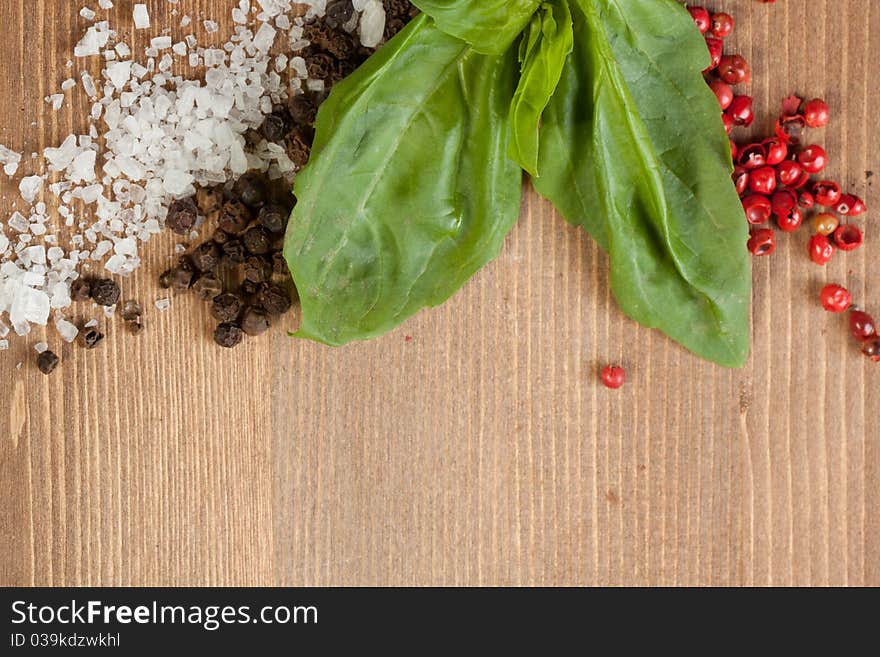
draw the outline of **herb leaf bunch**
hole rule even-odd
[[[524,169],[538,192],[553,203],[566,220],[587,230],[610,257],[612,292],[626,314],[647,326],[659,329],[701,357],[729,367],[742,366],[748,357],[751,282],[746,223],[730,175],[733,163],[715,98],[700,74],[710,56],[687,11],[674,0],[412,0],[423,13],[332,92],[319,111],[311,162],[296,178],[297,203],[288,230],[285,253],[302,301],[303,322],[297,335],[335,346],[384,334],[424,308],[441,304],[497,254],[519,214]]]

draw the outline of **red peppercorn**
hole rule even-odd
[[[750,172],[749,184],[749,188],[753,193],[768,195],[774,191],[777,183],[776,178],[776,171],[771,167],[765,166]]]
[[[706,40],[707,47],[710,55],[710,65],[703,71],[705,73],[715,69],[718,67],[723,55],[723,41],[713,37],[707,37]]]
[[[726,112],[733,121],[734,125],[746,127],[750,126],[753,122],[755,117],[753,107],[753,97],[745,95],[735,96]]]
[[[797,162],[792,160],[785,160],[776,166],[776,176],[780,185],[788,187],[794,187],[804,172],[802,168]]]
[[[809,244],[809,249],[811,260],[818,265],[825,265],[830,261],[834,254],[835,248],[826,235],[816,234],[811,237]]]
[[[712,22],[709,11],[703,7],[697,6],[687,8],[701,34],[706,34],[710,29],[712,25]]]
[[[805,119],[800,115],[783,115],[778,118],[776,123],[775,130],[777,136],[786,144],[800,144],[806,126]]]
[[[724,112],[722,115],[722,119],[725,130],[728,135],[730,135],[734,126],[734,119],[730,116],[728,112]]]
[[[862,344],[862,353],[874,362],[880,362],[880,338],[875,337],[864,341]]]
[[[837,204],[841,197],[841,189],[839,184],[833,181],[828,181],[825,180],[816,182],[813,186],[813,192],[816,203],[824,207],[830,207]]]
[[[805,186],[809,183],[811,178],[810,173],[803,171],[800,176],[791,186],[795,189],[799,189]]]
[[[732,175],[732,179],[738,194],[742,196],[747,189],[750,176],[749,172],[742,167],[738,165],[734,167],[734,171]]]
[[[851,295],[847,289],[837,284],[828,284],[821,289],[820,296],[820,300],[823,307],[826,311],[836,313],[841,313],[847,310],[851,304]]]
[[[765,166],[768,164],[766,156],[766,149],[762,144],[752,143],[740,149],[738,159],[739,164],[746,169],[750,170]]]
[[[624,385],[626,378],[626,372],[622,367],[616,366],[605,366],[601,372],[601,379],[604,386],[610,389],[619,389]]]
[[[777,215],[777,224],[782,231],[787,232],[793,232],[799,228],[803,220],[803,215],[798,207],[794,207],[784,214]]]
[[[826,126],[830,120],[830,110],[827,104],[822,99],[813,99],[805,104],[803,112],[804,118],[807,126],[811,128],[821,128]]]
[[[766,223],[770,219],[772,211],[772,206],[770,201],[763,195],[755,194],[745,197],[742,201],[747,220],[749,224],[756,225]]]
[[[862,310],[854,309],[850,312],[849,321],[850,331],[854,338],[861,341],[877,336],[876,324],[872,316]]]
[[[714,79],[709,86],[715,94],[722,111],[726,110],[730,105],[734,97],[734,93],[729,84],[719,79]]]
[[[859,216],[865,213],[867,210],[866,204],[864,202],[860,197],[853,195],[849,195],[851,199],[849,211],[848,216],[852,217]]]
[[[815,233],[826,236],[832,235],[837,228],[839,224],[837,217],[835,215],[828,213],[820,213],[814,217],[813,222]]]
[[[798,206],[804,209],[812,209],[815,205],[815,200],[813,195],[811,192],[801,189],[797,193],[798,202]]]
[[[750,67],[745,58],[740,55],[724,55],[720,60],[717,68],[719,77],[725,82],[732,85],[744,84],[750,82]]]
[[[859,228],[851,224],[845,224],[838,227],[834,234],[834,240],[837,247],[843,251],[852,251],[859,247],[863,241],[863,234]]]
[[[845,216],[853,216],[853,209],[859,203],[859,199],[849,194],[846,194],[841,196],[835,207],[835,211],[839,214]]]
[[[728,37],[734,31],[734,20],[731,15],[723,12],[719,12],[712,15],[711,20],[711,31],[714,36],[723,39]]]
[[[794,192],[788,189],[782,189],[774,192],[770,199],[772,207],[773,214],[778,215],[784,215],[793,209],[797,207],[797,197]]]
[[[825,151],[821,146],[815,145],[810,145],[798,154],[798,161],[806,172],[812,174],[816,174],[822,171],[827,165],[827,155]]]
[[[764,256],[772,254],[775,250],[775,235],[772,229],[766,228],[760,228],[752,231],[749,239],[747,243],[747,248],[753,256]]]
[[[774,138],[767,138],[762,143],[766,153],[766,163],[771,166],[775,166],[784,161],[788,154],[788,149],[787,145],[778,139]]]

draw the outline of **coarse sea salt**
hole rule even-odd
[[[135,4],[133,10],[133,18],[136,29],[146,29],[150,27],[150,18],[147,5],[143,4]]]

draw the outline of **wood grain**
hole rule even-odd
[[[446,306],[422,314],[385,339],[336,350],[287,339],[284,326],[230,354],[212,346],[206,310],[191,298],[175,297],[169,313],[154,311],[157,274],[172,256],[174,240],[167,236],[150,243],[142,271],[124,283],[124,294],[149,306],[148,330],[135,339],[110,320],[104,347],[92,352],[59,344],[56,334],[39,332],[0,355],[0,493],[0,583],[27,585],[429,585],[502,585],[880,585],[880,431],[880,371],[859,357],[839,320],[818,310],[815,293],[824,281],[844,281],[863,304],[880,310],[880,265],[871,214],[866,248],[835,260],[824,270],[810,264],[804,254],[805,233],[783,239],[776,255],[755,262],[753,356],[747,369],[731,372],[699,361],[668,340],[625,319],[609,297],[606,259],[583,233],[562,223],[551,208],[530,191],[503,254]],[[865,171],[880,171],[874,55],[880,48],[880,9],[862,0],[799,0],[768,5],[748,0],[716,2],[739,20],[734,44],[752,63],[763,130],[779,99],[792,92],[828,97],[836,120],[819,138],[833,155],[830,172],[878,208],[880,198]],[[0,60],[0,143],[36,151],[85,126],[79,101],[54,114],[41,101],[69,75],[64,65],[85,23],[68,0],[8,0],[0,4],[0,20],[7,30]],[[64,365],[50,378],[37,373],[32,345],[44,337],[61,350]],[[610,360],[625,363],[631,382],[613,394],[597,385],[597,368]],[[229,31],[228,2],[180,0],[178,11],[217,19]],[[177,26],[165,1],[150,2],[155,26]],[[117,25],[130,25],[130,1],[120,0],[112,15]],[[12,199],[13,183],[3,178],[2,193]],[[131,34],[129,42],[143,46],[145,34]]]

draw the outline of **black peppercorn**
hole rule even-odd
[[[351,18],[354,12],[352,0],[331,0],[327,3],[324,20],[329,26],[335,28],[346,24]]]
[[[210,187],[208,188],[200,188],[196,194],[196,203],[199,210],[203,215],[207,216],[221,209],[224,202],[224,193],[222,187]]]
[[[287,223],[289,212],[284,206],[274,203],[270,203],[263,207],[258,215],[258,220],[262,227],[271,233],[280,233],[285,230]]]
[[[198,209],[192,196],[184,199],[179,199],[172,202],[168,210],[165,222],[165,225],[177,234],[186,235],[196,227],[198,220]]]
[[[221,322],[232,322],[236,320],[240,314],[244,304],[241,298],[237,295],[230,293],[225,293],[214,297],[211,307],[211,313],[214,318]]]
[[[288,111],[281,109],[266,117],[261,127],[261,132],[263,136],[268,142],[279,143],[291,128],[291,118]]]
[[[332,76],[338,60],[326,53],[317,53],[311,55],[306,58],[306,64],[309,78],[324,80]]]
[[[286,288],[280,285],[274,284],[267,284],[262,287],[257,297],[257,304],[264,308],[270,315],[280,315],[289,311],[292,305],[291,297]]]
[[[266,197],[266,190],[265,181],[262,175],[254,173],[247,173],[240,177],[235,183],[233,188],[235,194],[241,202],[250,208],[259,208],[264,204]]]
[[[168,269],[159,276],[159,283],[161,288],[167,289],[171,287],[172,281],[172,276],[173,270]]]
[[[217,244],[221,246],[231,239],[230,234],[218,227],[213,233],[212,240]]]
[[[169,287],[176,290],[185,290],[189,288],[192,283],[194,276],[194,272],[187,267],[179,265],[170,270],[169,277]]]
[[[191,262],[197,270],[201,272],[213,272],[219,265],[222,253],[219,246],[212,241],[197,246],[190,255]]]
[[[230,234],[238,234],[245,230],[252,220],[251,212],[242,202],[235,200],[229,200],[223,206],[218,223],[220,229]]]
[[[256,226],[247,230],[242,237],[242,242],[245,248],[250,254],[257,255],[262,255],[270,252],[272,239],[266,230],[261,227]]]
[[[47,375],[51,374],[56,368],[60,361],[59,357],[53,351],[46,350],[39,354],[37,358],[37,365],[40,372]]]
[[[264,309],[252,306],[245,310],[242,316],[241,325],[243,332],[250,336],[257,336],[266,332],[270,326],[270,320],[268,315]]]
[[[307,164],[310,157],[311,148],[307,142],[299,131],[295,131],[288,136],[285,142],[285,150],[288,157],[300,170]]]
[[[144,326],[140,317],[137,320],[129,323],[129,330],[133,335],[137,335],[142,332]]]
[[[104,339],[105,335],[95,328],[91,327],[82,331],[79,335],[81,345],[87,349],[94,349]]]
[[[78,278],[71,283],[70,296],[75,301],[84,301],[89,299],[91,295],[91,284],[86,278]]]
[[[317,102],[315,97],[310,93],[306,92],[293,96],[290,101],[289,105],[289,109],[294,122],[301,125],[310,125],[315,122],[317,114]]]
[[[258,284],[268,281],[272,274],[273,268],[272,262],[263,256],[249,256],[243,266],[243,273],[246,280]]]
[[[233,348],[243,341],[244,333],[240,327],[232,323],[225,322],[218,325],[214,333],[214,341],[223,348]]]
[[[240,294],[245,298],[251,298],[258,294],[260,290],[260,284],[253,282],[249,280],[245,280],[240,283],[239,290]]]
[[[142,310],[140,304],[135,300],[128,300],[123,305],[121,315],[124,321],[131,322],[139,320],[142,315]]]
[[[97,304],[107,307],[113,306],[118,303],[121,293],[119,285],[111,279],[100,279],[93,282],[90,289],[91,297]]]
[[[286,260],[282,252],[277,252],[272,255],[273,274],[280,276],[289,276],[290,274],[289,268]]]
[[[222,293],[223,289],[222,281],[214,273],[207,273],[198,278],[192,286],[192,289],[199,299],[206,301],[210,300]]]
[[[222,245],[221,249],[227,262],[236,265],[243,263],[247,256],[244,246],[240,239],[231,239]]]

